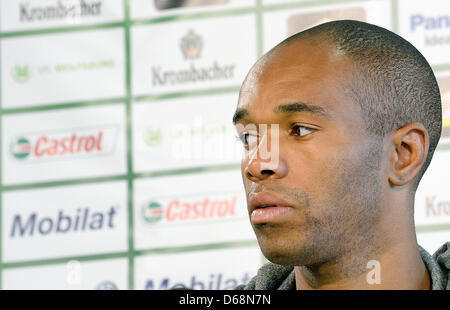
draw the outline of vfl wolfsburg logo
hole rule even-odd
[[[21,137],[19,137],[12,143],[11,148],[11,152],[14,157],[18,159],[23,159],[29,156],[31,152],[31,144],[29,140],[25,138]]]
[[[162,141],[162,136],[161,129],[155,129],[157,130],[149,129],[144,133],[144,140],[146,144],[152,147],[155,147],[160,145]]]
[[[157,202],[153,201],[144,206],[142,210],[143,219],[148,223],[153,224],[159,222],[163,217],[163,210],[161,204]]]
[[[11,73],[12,77],[15,81],[19,83],[23,83],[27,82],[30,78],[30,69],[28,65],[22,65],[24,66],[16,65],[12,68],[12,69]]]
[[[201,37],[193,32],[193,30],[189,30],[189,32],[183,37],[182,38],[180,42],[180,47],[185,59],[190,60],[196,59],[200,57],[200,55],[203,45],[203,41]]]

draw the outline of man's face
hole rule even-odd
[[[351,251],[363,248],[374,239],[379,215],[381,156],[380,144],[366,133],[359,105],[352,100],[345,87],[355,76],[353,63],[324,43],[313,43],[307,39],[279,48],[254,66],[242,86],[235,118],[239,134],[248,150],[242,160],[242,175],[247,196],[249,216],[263,254],[272,262],[287,265],[312,265],[332,260]],[[278,158],[262,159],[258,151],[263,143],[267,143],[269,152],[276,154],[271,144],[278,139]],[[278,124],[278,132],[270,131],[274,124]],[[267,131],[261,130],[260,124],[267,124]],[[253,124],[257,130],[248,130]]]

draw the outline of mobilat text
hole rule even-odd
[[[11,144],[11,152],[14,157],[19,160],[59,159],[72,159],[73,157],[90,155],[103,154],[112,151],[114,142],[117,136],[118,129],[113,127],[109,128],[105,127],[104,128],[82,129],[76,129],[59,132],[36,134],[23,134],[13,140]]]
[[[34,6],[29,5],[31,1],[24,1],[19,4],[20,20],[22,22],[47,21],[60,19],[79,18],[97,16],[101,14],[102,5],[102,1],[93,1],[79,0],[75,1],[58,1],[52,5],[38,6],[36,2],[33,2]]]
[[[53,217],[41,217],[38,212],[33,212],[26,216],[21,214],[14,215],[10,235],[11,238],[18,237],[31,237],[35,235],[63,234],[73,232],[98,231],[96,230],[114,229],[115,225],[114,220],[117,213],[117,206],[112,206],[107,210],[94,212],[89,208],[78,208],[75,212],[75,214],[68,214],[61,210]]]
[[[232,289],[241,284],[246,284],[251,278],[251,273],[245,273],[240,277],[226,276],[222,273],[218,273],[216,274],[210,274],[208,278],[203,280],[194,275],[192,275],[187,283],[178,282],[172,281],[170,277],[164,277],[158,280],[152,279],[148,279],[145,284],[145,289],[150,290],[156,289],[157,290],[162,290],[176,288],[186,288],[196,290],[223,290]]]
[[[180,199],[175,199],[171,200],[165,204],[155,201],[153,201],[145,205],[143,209],[143,216],[145,221],[149,223],[155,223],[160,221],[164,221],[168,223],[181,222],[185,222],[212,219],[219,219],[227,217],[237,217],[236,208],[238,198],[236,194],[229,198],[217,199],[204,198],[196,201],[190,202],[184,201]]]

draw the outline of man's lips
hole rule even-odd
[[[270,192],[262,192],[255,194],[249,194],[248,204],[251,222],[254,224],[261,224],[265,223],[282,221],[291,216],[295,210],[290,203],[274,194]]]

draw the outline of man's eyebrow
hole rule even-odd
[[[302,112],[308,112],[319,115],[326,118],[332,118],[322,107],[316,105],[299,102],[294,102],[296,103],[285,104],[277,106],[274,110],[275,113],[287,114],[291,113]],[[233,123],[234,125],[241,120],[249,115],[248,110],[242,108],[236,110],[233,117]]]
[[[235,112],[232,120],[234,125],[238,122],[245,117],[249,115],[249,112],[245,109],[240,108],[242,109],[237,109]]]
[[[279,113],[286,114],[298,112],[309,112],[315,114],[317,114],[326,118],[331,118],[331,116],[321,107],[316,105],[304,103],[302,102],[294,102],[296,103],[285,104],[277,106],[274,110],[275,113]]]

